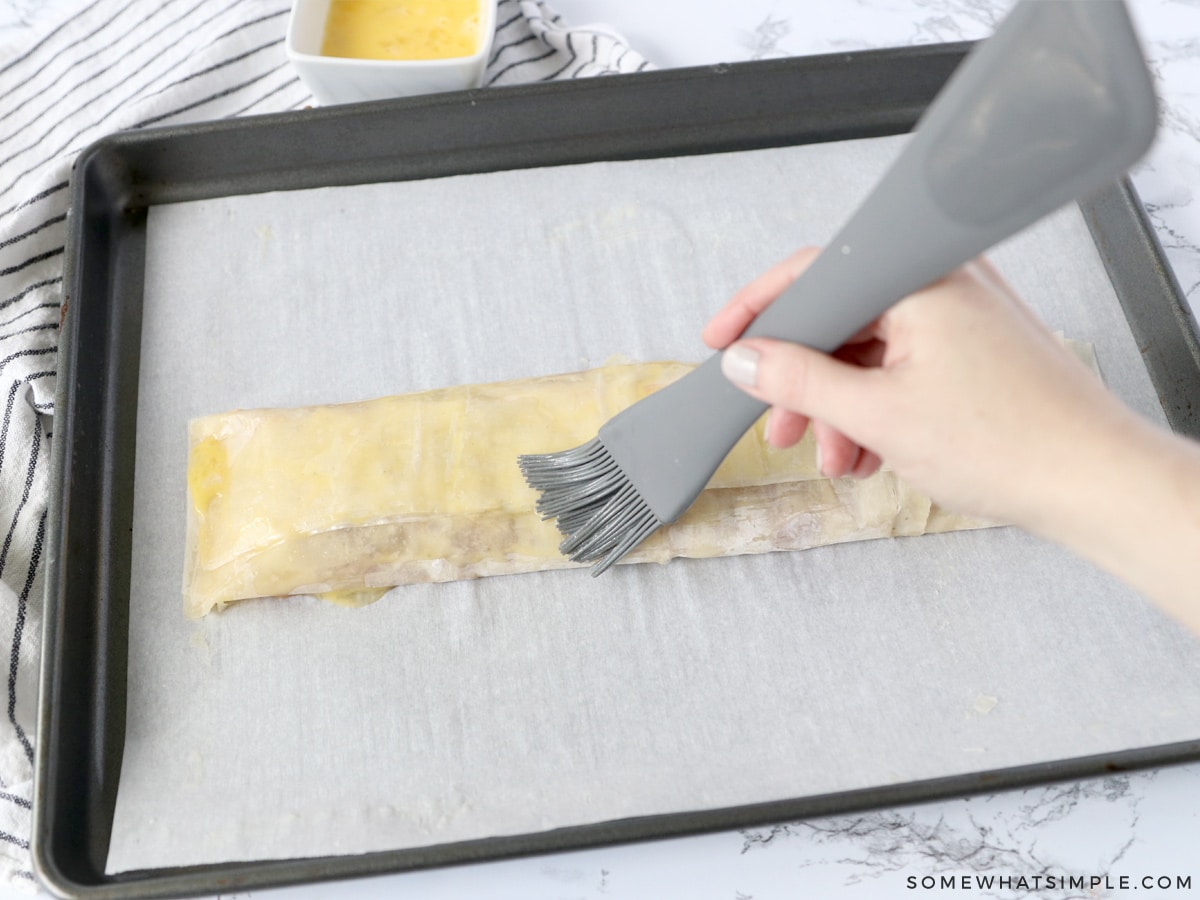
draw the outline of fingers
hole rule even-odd
[[[818,469],[823,476],[830,478],[839,478],[843,477],[864,478],[874,474],[882,464],[881,458],[876,454],[864,448],[833,427],[823,422],[812,422],[812,428],[817,445]]]
[[[766,430],[766,440],[769,445],[778,449],[785,449],[794,445],[802,439],[809,425],[809,421],[807,417],[793,411],[778,407],[772,407],[768,415]]]
[[[846,477],[865,478],[875,473],[882,464],[881,458],[876,454],[858,445],[836,429],[824,423],[812,421],[811,425],[817,446],[818,470],[824,477],[835,478]],[[785,449],[799,442],[810,425],[809,418],[800,414],[777,406],[771,408],[766,429],[766,438],[769,445],[778,449]]]
[[[734,383],[753,396],[767,403],[828,424],[855,441],[857,420],[869,420],[865,387],[879,369],[865,369],[797,344],[763,338],[755,338],[738,342],[725,350],[721,364],[723,373]]]
[[[862,479],[870,476],[876,473],[882,465],[882,461],[881,457],[873,452],[863,448],[856,465],[847,474],[851,477]]]
[[[714,349],[721,349],[737,339],[754,318],[760,313],[809,266],[819,253],[817,248],[805,248],[797,252],[768,270],[735,293],[721,310],[715,314],[702,331],[702,338],[706,344]]]
[[[810,421],[818,449],[819,469],[825,477],[868,477],[881,466],[881,456],[863,447],[862,436],[871,432],[869,424],[879,418],[871,415],[870,391],[868,382],[877,380],[879,369],[865,369],[800,345],[758,338],[738,342],[726,350],[722,357],[722,370],[730,380],[752,395],[772,405],[767,431],[768,442],[775,447],[787,447],[799,440]]]
[[[877,470],[880,464],[879,457],[863,448],[840,431],[823,422],[813,422],[812,427],[818,450],[818,468],[822,475],[829,478],[852,477],[865,477]]]

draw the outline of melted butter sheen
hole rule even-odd
[[[479,0],[331,0],[321,51],[326,56],[389,60],[425,60],[465,57],[477,52],[479,37]]]
[[[377,585],[450,578],[465,567],[480,573],[518,561],[560,561],[558,530],[535,513],[536,493],[525,484],[516,462],[519,454],[575,447],[595,436],[602,424],[622,409],[684,374],[691,366],[650,362],[502,383],[465,385],[348,404],[291,409],[243,410],[193,421],[187,483],[190,495],[187,607],[193,617],[237,598],[313,592],[333,602],[357,604]],[[759,427],[747,434],[714,476],[712,487],[742,487],[817,477],[811,447],[783,454],[767,450]]]
[[[198,420],[189,462],[188,480],[204,565],[212,569],[301,535],[392,521],[448,516],[472,518],[491,512],[522,513],[532,510],[537,495],[526,485],[515,462],[520,453],[574,447],[593,437],[606,419],[689,370],[676,362],[611,367],[520,382],[461,386],[356,403],[285,410],[252,410]],[[713,486],[744,486],[816,476],[810,455],[767,453],[759,428],[742,439],[714,477]]]
[[[236,411],[193,420],[189,426],[188,529],[184,581],[185,612],[193,619],[239,599],[312,593],[331,603],[354,606],[373,602],[391,586],[537,571],[571,565],[558,551],[558,530],[535,513],[536,493],[525,484],[515,460],[522,453],[541,453],[582,445],[619,411],[688,372],[690,365],[644,362],[492,384],[463,385],[340,405]],[[673,524],[655,532],[629,556],[630,562],[802,549],[843,541],[949,531],[992,524],[946,513],[885,470],[866,480],[821,478],[810,432],[796,448],[778,452],[766,446],[761,422],[739,441],[690,510]],[[1094,369],[1094,356],[1071,344]]]
[[[317,594],[318,599],[335,605],[352,608],[357,608],[372,604],[378,600],[388,592],[391,588],[365,588],[361,589],[349,589],[330,591]]]
[[[205,516],[212,501],[223,492],[228,475],[228,457],[223,443],[216,436],[208,436],[192,447],[188,472],[188,488],[197,512]]]

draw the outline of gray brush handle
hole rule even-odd
[[[1157,113],[1152,83],[1122,0],[1021,0],[992,36],[975,48],[925,114],[904,150],[863,204],[807,270],[749,326],[744,336],[769,336],[832,352],[899,300],[934,281],[1062,205],[1116,179],[1146,151],[1155,133]],[[648,397],[608,423],[599,434],[661,522],[671,522],[688,507],[737,440],[767,408],[725,380],[715,355],[677,384]],[[643,439],[648,427],[669,436],[671,447]],[[694,462],[702,456],[714,460],[705,473]]]

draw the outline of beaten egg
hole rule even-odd
[[[480,35],[480,0],[331,0],[320,54],[327,56],[365,59],[408,60],[450,59],[470,56],[478,50]]]

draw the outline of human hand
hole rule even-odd
[[[1076,466],[1080,447],[1100,440],[1099,432],[1127,427],[1130,414],[1023,304],[990,263],[979,259],[898,303],[831,356],[791,343],[760,338],[734,342],[748,324],[814,260],[818,251],[810,249],[795,254],[740,290],[707,325],[702,336],[715,349],[726,348],[722,370],[743,389],[772,406],[767,432],[769,443],[780,448],[797,442],[811,422],[823,473],[830,477],[870,475],[884,459],[900,476],[948,508],[1037,527],[1050,495],[1062,488],[1062,473]]]
[[[1009,522],[1069,547],[1122,578],[1200,635],[1200,602],[1194,562],[1200,549],[1200,443],[1155,426],[1122,404],[1055,338],[986,261],[980,259],[900,301],[832,356],[792,343],[762,338],[737,339],[748,324],[818,255],[816,249],[799,252],[737,292],[706,326],[703,337],[714,349],[725,349],[721,368],[732,381],[772,407],[767,440],[780,448],[796,442],[810,424],[816,433],[823,472],[830,477],[871,474],[884,459],[901,477],[947,508]]]

